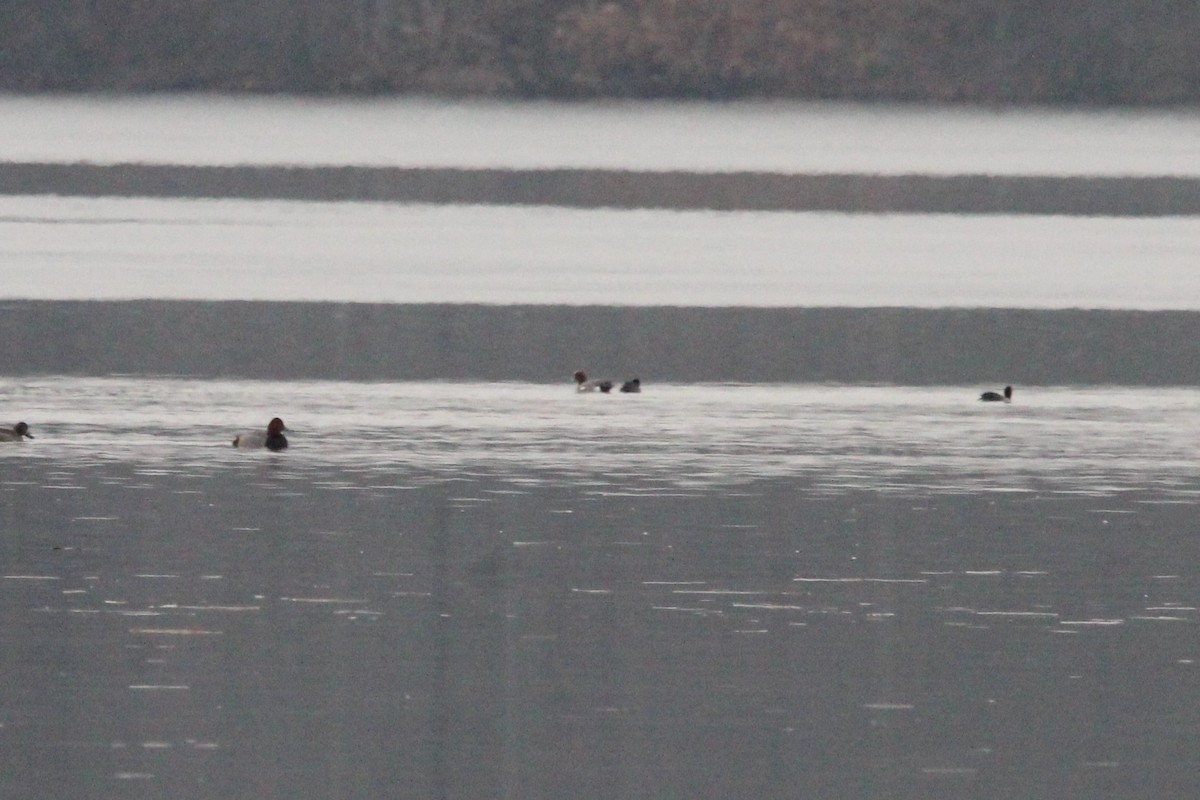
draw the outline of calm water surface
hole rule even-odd
[[[1200,219],[1069,218],[1065,217],[682,212],[210,200],[73,199],[44,197],[0,197],[0,297],[48,299],[121,299],[138,298],[360,302],[618,305],[1094,308],[1200,310]]]
[[[0,297],[50,299],[187,298],[419,303],[1200,309],[1200,222],[1190,218],[1126,219],[1051,217],[678,212],[328,203],[59,198],[0,196]],[[0,97],[0,161],[375,165],[466,168],[580,167],[647,170],[1050,175],[1200,175],[1200,118],[1193,112],[1080,112],[770,103],[449,103],[415,100],[362,101],[209,97],[9,97]]]
[[[32,423],[37,440],[0,449],[0,516],[5,528],[0,585],[5,680],[0,685],[0,742],[9,756],[0,791],[18,797],[884,797],[1191,796],[1200,787],[1194,743],[1200,728],[1196,503],[1200,480],[1200,392],[1181,389],[1022,389],[1013,405],[978,403],[976,387],[651,386],[640,396],[575,395],[568,385],[269,383],[142,379],[46,378],[5,383],[2,407]],[[292,447],[283,454],[235,451],[227,441],[276,413],[290,423]]]
[[[160,95],[140,97],[0,97],[0,161],[191,163],[195,164],[346,164],[427,167],[486,167],[509,168],[577,167],[648,170],[955,174],[960,173],[1067,175],[1200,175],[1200,116],[1195,111],[997,110],[926,106],[780,103],[577,103],[447,102],[405,99],[353,100]]]

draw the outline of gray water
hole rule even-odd
[[[0,196],[0,424],[28,421],[36,440],[0,446],[0,753],[0,796],[28,798],[834,798],[1193,797],[1200,791],[1196,505],[1200,484],[1200,359],[1195,222],[1178,219],[645,211],[214,200],[37,197]],[[671,105],[563,106],[190,98],[1,98],[0,161],[289,164],[727,171],[1196,176],[1197,119],[1190,113],[963,112],[908,108]],[[581,366],[604,378],[643,377],[642,395],[576,395],[566,376]],[[285,453],[238,451],[231,438],[278,415],[289,424]],[[981,404],[978,392],[1017,383],[1012,404]]]
[[[0,186],[0,298],[65,300],[159,299],[661,306],[1188,309],[1200,308],[1200,233],[1196,216],[1155,217],[819,213],[495,206],[341,202],[337,203],[12,195]],[[151,97],[0,97],[0,163],[102,164],[346,166],[523,170],[555,168],[775,174],[1059,176],[1082,182],[1101,177],[1193,179],[1200,174],[1200,117],[1190,112],[1079,112],[771,103],[509,104],[152,96]],[[180,199],[197,190],[178,176]]]
[[[9,797],[797,797],[1191,796],[1199,786],[1194,742],[1200,730],[1194,507],[1200,487],[1200,397],[1194,389],[1043,389],[1021,393],[1013,404],[980,404],[970,386],[911,389],[809,385],[662,385],[640,395],[576,395],[568,384],[262,382],[127,378],[44,378],[7,385],[3,405],[27,409],[37,440],[0,449],[6,678],[0,685],[0,739],[8,756],[0,788]],[[234,450],[231,435],[276,413],[288,421],[292,446],[282,454]]]
[[[75,199],[40,197],[0,197],[0,298],[117,300],[135,298],[352,302],[797,307],[845,306],[1177,309],[1200,310],[1200,218],[1115,218],[673,211],[206,200]]]
[[[616,170],[794,173],[959,174],[1137,176],[1200,176],[1200,115],[1193,110],[1107,110],[995,109],[892,105],[767,102],[724,103],[648,102],[577,103],[447,102],[437,100],[228,97],[200,95],[0,97],[0,161],[116,163],[346,165],[528,169],[571,167]]]

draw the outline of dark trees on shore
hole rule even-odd
[[[0,5],[0,91],[123,91],[196,90],[322,93],[409,93],[556,97],[851,98],[987,103],[1188,104],[1200,99],[1200,4],[1182,0],[1061,0],[1052,4],[1021,0],[620,0],[187,0],[16,0]]]

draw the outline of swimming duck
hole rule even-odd
[[[982,401],[996,402],[998,401],[1007,402],[1011,401],[1013,391],[1011,386],[1006,386],[1002,394],[992,391],[987,391],[981,394],[979,399]]]
[[[36,438],[29,432],[29,426],[24,422],[19,422],[11,428],[0,428],[0,442],[19,442],[26,438],[31,439]]]
[[[640,393],[640,378],[636,377],[623,383],[620,388],[619,391],[623,393]]]
[[[604,380],[589,380],[587,374],[581,370],[574,373],[574,379],[577,385],[576,392],[590,392],[598,390],[603,393],[609,393],[613,386],[612,381]]]
[[[288,448],[288,441],[282,432],[287,429],[281,419],[277,417],[271,420],[265,431],[257,431],[238,434],[233,440],[233,446],[239,448],[248,448],[252,449],[265,447],[273,451],[279,451]]]

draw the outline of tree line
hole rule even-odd
[[[1192,0],[765,0],[220,0],[16,0],[0,4],[0,91],[211,91],[591,98],[804,98],[989,103],[1127,105],[1191,104],[1200,99],[1200,4]]]

